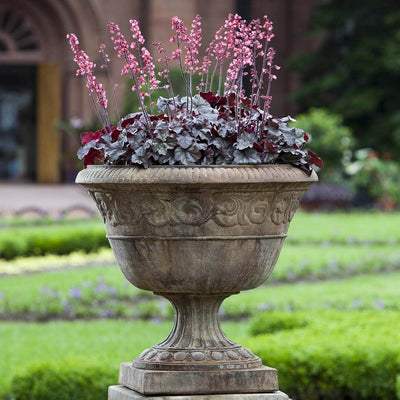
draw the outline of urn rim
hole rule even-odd
[[[102,165],[91,165],[87,168],[79,172],[76,178],[76,183],[84,185],[91,184],[111,183],[118,184],[226,184],[273,183],[304,183],[311,184],[318,181],[318,175],[313,170],[310,176],[306,173],[298,168],[288,164],[256,164],[252,165],[242,164],[238,165],[234,164],[228,165],[193,165],[189,166],[183,165],[153,165],[146,169],[142,167],[136,166]]]

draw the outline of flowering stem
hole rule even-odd
[[[145,104],[144,104],[142,96],[139,89],[139,84],[136,76],[133,70],[130,68],[131,75],[134,82],[135,89],[138,97],[139,99],[141,109],[146,120],[147,126],[148,124],[148,129],[151,130],[151,123]],[[126,63],[129,64],[128,57],[125,51],[125,55]]]
[[[90,93],[90,97],[92,102],[93,107],[97,116],[99,119],[100,123],[104,126],[106,126],[105,122],[97,106],[97,104],[94,98],[92,93]]]
[[[179,51],[179,54],[178,61],[182,77],[184,81],[186,90],[186,96],[192,98],[190,89],[188,85],[187,79],[186,79],[184,71],[183,66],[181,55],[181,54]],[[177,35],[177,46],[180,51],[180,49],[180,42],[179,35]],[[187,104],[187,111],[189,111],[188,105],[188,101]]]
[[[253,105],[258,103],[260,95],[261,88],[263,81],[264,77],[264,73],[266,65],[267,54],[268,50],[268,41],[265,42],[263,57],[261,69],[261,72],[258,84],[257,92],[256,94],[254,103],[252,103]],[[271,73],[271,69],[270,67],[270,71]]]
[[[110,72],[108,67],[107,66],[107,71],[110,83],[112,87],[112,91],[115,105],[118,119],[119,121],[121,118],[118,103],[116,95],[115,87],[115,83],[114,83]]]
[[[237,122],[238,130],[238,135],[240,134],[241,126],[241,107],[242,103],[241,101],[242,83],[243,69],[241,68],[238,75],[238,82],[235,102],[236,110],[235,109]]]
[[[220,95],[222,81],[223,65],[223,64],[221,60],[219,71],[219,75],[218,88],[217,95]]]
[[[264,104],[264,113],[262,121],[261,130],[262,132],[264,129],[264,128],[266,120],[269,115],[270,103],[271,99],[270,94],[272,80],[271,78],[272,66],[272,62],[271,65],[269,67],[269,80],[268,84],[267,91]]]
[[[211,77],[210,82],[209,91],[212,91],[212,89],[214,78],[218,65],[218,60],[214,67]]]
[[[93,89],[89,89],[89,94],[95,111],[102,125],[105,126],[109,125],[108,115],[107,112],[104,107],[103,108],[100,104],[99,98],[97,102],[96,101],[93,95]],[[87,83],[88,88],[89,87],[90,81],[89,76],[85,75]],[[100,106],[100,111],[97,105],[99,104]]]

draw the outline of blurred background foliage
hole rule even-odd
[[[320,48],[307,54],[299,54],[292,59],[292,67],[301,75],[302,87],[294,94],[294,99],[300,110],[305,111],[314,106],[327,108],[332,112],[341,115],[345,124],[351,128],[356,139],[358,147],[368,147],[380,152],[389,152],[397,159],[400,155],[400,82],[398,78],[400,71],[400,12],[398,0],[332,0],[315,7],[311,19],[310,34],[317,34],[321,40]]]
[[[301,113],[298,117],[298,125],[312,136],[310,147],[325,160],[325,168],[318,172],[322,183],[341,183],[353,194],[355,201],[352,205],[373,206],[383,209],[393,209],[398,207],[400,200],[399,192],[400,156],[400,57],[400,12],[398,0],[331,0],[314,6],[308,34],[319,38],[320,45],[310,53],[296,54],[290,60],[291,68],[300,75],[301,85],[291,98]]]

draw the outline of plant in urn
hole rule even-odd
[[[82,134],[82,146],[78,153],[86,168],[78,174],[76,182],[84,186],[96,203],[105,222],[108,238],[118,263],[126,278],[137,287],[163,296],[172,303],[175,312],[173,329],[164,341],[144,351],[132,362],[120,365],[120,387],[110,387],[109,399],[140,399],[158,395],[186,395],[180,398],[209,399],[200,395],[227,394],[223,399],[288,399],[279,389],[276,369],[261,365],[261,360],[250,351],[226,337],[219,324],[218,311],[223,300],[229,296],[261,285],[270,275],[277,260],[291,220],[303,194],[317,178],[310,165],[322,166],[322,160],[304,146],[309,138],[303,130],[290,126],[291,117],[277,118],[270,114],[271,84],[279,67],[274,64],[272,22],[266,17],[248,23],[237,15],[229,15],[200,60],[201,26],[199,15],[195,17],[189,30],[177,16],[172,19],[174,50],[171,55],[158,43],[153,43],[165,68],[156,74],[152,56],[145,46],[137,21],[130,20],[133,41],[129,44],[116,24],[108,23],[117,56],[124,61],[123,74],[130,74],[139,100],[140,111],[119,118],[116,124],[110,122],[104,88],[94,77],[94,65],[84,51],[80,50],[78,40],[74,34],[67,35],[78,66],[77,75],[84,75],[103,129]],[[174,94],[169,68],[174,62],[180,67],[186,95]],[[167,97],[152,98],[154,89],[165,89]],[[243,78],[248,72],[250,84],[249,94],[243,88]],[[106,68],[109,59],[103,44],[100,49],[104,57]]]

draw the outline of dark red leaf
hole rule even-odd
[[[104,134],[109,133],[111,133],[115,128],[116,127],[112,124],[105,126],[102,130]]]
[[[215,97],[212,91],[208,91],[210,92],[200,92],[200,96],[204,99],[209,102],[213,100],[214,97],[215,99]]]
[[[89,165],[93,165],[94,163],[102,160],[102,152],[99,150],[94,148],[90,148],[89,152],[85,155],[83,160],[84,164],[84,168],[85,168]]]
[[[319,168],[323,168],[324,164],[322,159],[315,154],[315,153],[308,149],[307,149],[309,161],[309,163],[315,165]]]
[[[278,123],[271,120],[268,120],[267,125],[273,127],[271,128],[279,129],[279,125]]]
[[[131,117],[124,119],[121,120],[121,126],[122,128],[126,128],[129,125],[134,123],[134,121],[139,119],[141,115],[142,114],[137,114],[133,117]]]
[[[254,143],[253,146],[253,148],[257,150],[257,151],[262,153],[264,149],[263,148],[259,143]]]
[[[150,115],[149,117],[151,121],[155,121],[162,120],[164,119],[164,115],[163,114],[159,114],[157,115]]]
[[[212,106],[210,107],[216,108],[222,105],[226,104],[226,98],[215,95],[210,91],[208,92],[200,92],[200,96],[205,100]]]
[[[93,140],[100,139],[103,134],[104,133],[100,130],[99,130],[95,132],[85,132],[81,133],[81,141],[82,145],[84,145],[92,141]]]
[[[251,102],[250,102],[249,98],[246,97],[242,98],[242,100],[243,105],[247,106],[245,107],[249,107],[251,106]]]
[[[310,138],[308,134],[306,133],[304,133],[304,136],[303,134],[305,142],[308,142]]]
[[[116,141],[118,139],[121,132],[121,131],[116,128],[112,131],[111,135],[112,141]]]
[[[230,93],[228,100],[229,106],[231,108],[233,108],[235,104],[235,97],[236,99],[235,93]]]
[[[222,97],[217,96],[218,100],[215,105],[216,108],[220,108],[226,105],[227,104],[227,100],[226,96],[220,96]]]

